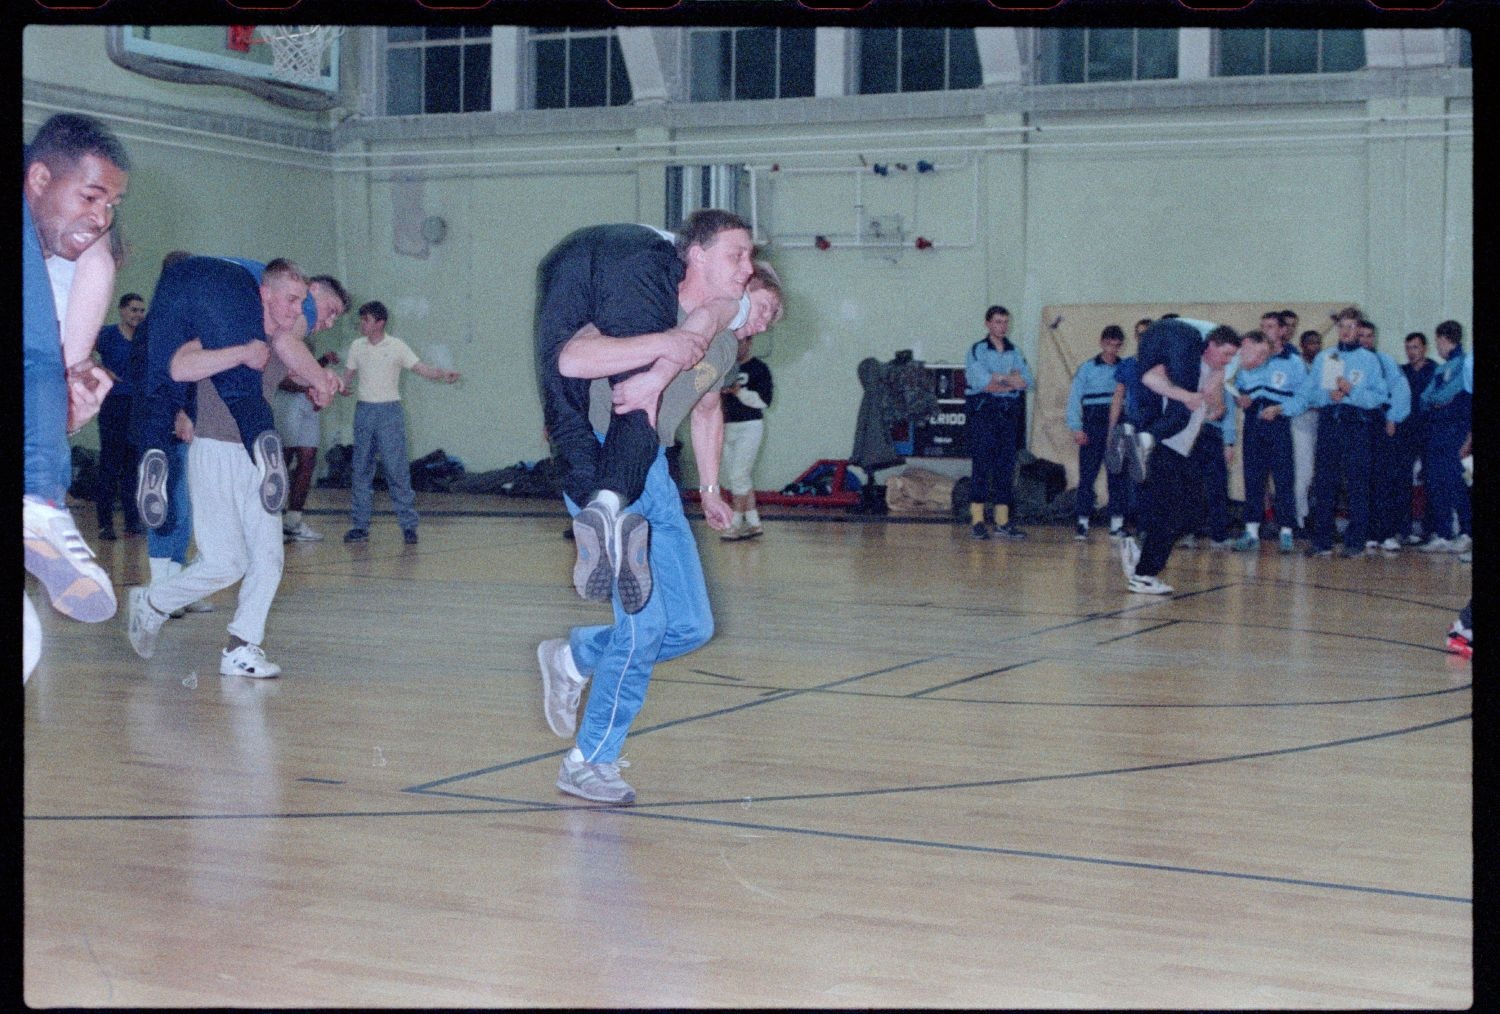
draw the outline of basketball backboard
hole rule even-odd
[[[235,43],[244,33],[235,28],[223,25],[125,25],[122,42],[126,52],[141,57],[191,67],[198,67],[268,81],[332,93],[338,89],[340,38],[331,40],[316,78],[306,81],[279,73],[273,65],[271,47],[256,32],[253,43],[243,48]]]

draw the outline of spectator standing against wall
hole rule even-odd
[[[781,319],[783,303],[779,280],[768,264],[756,261],[754,272],[746,288],[751,304],[751,312],[745,324],[734,332],[737,342],[737,370],[730,385],[722,393],[724,424],[722,467],[732,500],[733,514],[729,529],[720,535],[723,541],[734,541],[762,536],[763,530],[755,498],[752,471],[764,434],[764,411],[772,402],[774,387],[771,371],[752,351],[753,338]]]
[[[1090,519],[1096,507],[1096,479],[1106,451],[1110,426],[1110,411],[1116,384],[1116,373],[1124,340],[1122,328],[1113,324],[1104,328],[1099,339],[1100,353],[1079,366],[1072,381],[1066,411],[1066,422],[1079,449],[1079,475],[1077,489],[1075,538],[1083,542],[1088,539]],[[1108,504],[1111,516],[1110,528],[1111,534],[1123,525],[1127,495],[1125,485],[1127,479],[1122,469],[1106,472]]]
[[[1017,445],[1025,425],[1022,394],[1034,381],[1028,364],[1009,339],[1010,313],[1003,305],[991,305],[985,315],[987,336],[972,344],[966,358],[966,434],[971,460],[970,517],[972,538],[980,540],[996,537],[1021,540],[1027,535],[1010,520]]]

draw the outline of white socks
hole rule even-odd
[[[744,515],[744,521],[750,526],[759,526],[761,522],[758,510],[753,509],[748,511]]]

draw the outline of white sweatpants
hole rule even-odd
[[[721,457],[721,470],[724,485],[733,495],[745,496],[754,490],[752,471],[763,438],[764,420],[749,420],[744,422],[725,423]]]
[[[1313,477],[1318,421],[1318,409],[1304,411],[1290,420],[1294,457],[1294,495],[1298,526],[1303,528],[1308,512],[1308,494]]]
[[[259,645],[263,641],[267,616],[282,576],[284,555],[281,515],[268,513],[261,504],[258,472],[242,444],[197,437],[188,445],[188,478],[192,507],[193,534],[199,554],[193,562],[167,580],[150,585],[150,605],[169,613],[242,580],[236,611],[227,631],[247,642]]]

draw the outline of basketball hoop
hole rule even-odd
[[[271,46],[274,72],[290,83],[315,86],[322,76],[324,57],[334,40],[345,32],[344,26],[257,26],[256,31],[264,42]]]

